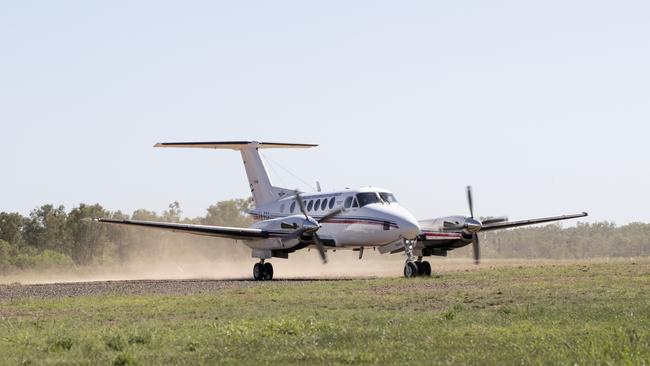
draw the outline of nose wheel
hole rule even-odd
[[[272,280],[273,276],[273,267],[271,263],[265,263],[262,261],[255,264],[253,268],[253,276],[255,281],[261,281]]]
[[[416,277],[419,275],[418,266],[414,263],[416,262],[408,262],[405,264],[404,271],[404,277],[407,278],[411,278]]]
[[[430,277],[432,272],[431,266],[428,261],[421,261],[421,259],[417,261],[407,261],[404,268],[404,278],[411,278],[419,276],[424,277]]]

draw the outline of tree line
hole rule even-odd
[[[28,216],[15,213],[0,212],[0,273],[13,270],[40,267],[113,264],[123,262],[136,255],[161,252],[152,247],[159,243],[163,247],[175,238],[157,231],[94,223],[82,219],[95,217],[187,223],[208,225],[245,227],[251,224],[252,220],[246,213],[251,207],[252,199],[238,199],[219,202],[208,207],[205,216],[193,218],[183,218],[179,202],[174,202],[161,214],[140,208],[129,215],[119,211],[110,211],[97,204],[92,205],[82,204],[68,211],[62,205],[56,206],[47,204],[32,210]],[[208,238],[196,238],[195,241],[202,245],[209,242]]]
[[[615,257],[633,257],[650,255],[650,224],[644,223],[632,223],[622,226],[618,226],[610,222],[583,223],[579,222],[574,226],[565,228],[560,224],[554,224],[543,226],[526,227],[508,230],[489,232],[485,233],[481,243],[487,256],[495,258],[537,258],[560,259],[573,259]]]
[[[92,205],[82,204],[67,211],[65,207],[47,204],[32,210],[27,217],[17,213],[0,212],[0,272],[43,266],[77,266],[121,263],[132,256],[152,257],[179,247],[179,241],[203,246],[214,252],[215,238],[194,237],[190,240],[159,231],[93,223],[82,220],[92,217],[190,223],[208,225],[246,227],[253,222],[247,213],[252,206],[252,199],[238,199],[219,202],[208,207],[205,216],[193,218],[183,218],[180,203],[174,202],[161,214],[143,209],[136,210],[129,215],[119,211],[110,211],[97,204]],[[592,223],[579,223],[575,226],[564,228],[558,224],[482,233],[482,251],[487,258],[531,258],[576,259],[599,257],[629,257],[650,255],[650,224],[636,223],[620,226],[605,222]],[[251,255],[245,248],[231,245],[227,246],[228,254]],[[453,254],[465,255],[465,248]]]

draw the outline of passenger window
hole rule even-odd
[[[321,210],[325,210],[327,207],[327,198],[326,198],[324,199],[323,200],[321,206]]]
[[[353,201],[352,207],[354,208],[358,208],[359,206],[358,202],[356,198],[354,198]]]
[[[296,204],[295,200],[291,205],[290,208],[291,213],[294,213]]]
[[[329,209],[333,209],[335,202],[335,197],[332,197],[330,200],[329,205]]]
[[[317,199],[314,205],[314,210],[317,210],[315,211],[319,210],[321,201],[319,198],[318,201]]]
[[[282,204],[280,207],[280,212],[283,213],[284,213],[285,208],[285,204]]]
[[[347,197],[349,198],[346,198],[344,205],[345,208],[349,208],[351,207],[353,198],[351,197]]]
[[[313,207],[313,203],[315,203],[311,200],[310,200],[307,206],[307,211],[311,211]]]

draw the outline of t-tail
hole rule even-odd
[[[184,142],[158,143],[153,147],[178,148],[195,148],[218,149],[226,149],[240,151],[243,161],[252,194],[256,207],[262,206],[269,203],[294,194],[294,190],[273,186],[268,175],[266,168],[263,161],[260,156],[259,149],[280,148],[309,148],[316,147],[319,145],[309,144],[279,143],[244,141],[231,141],[229,142]]]

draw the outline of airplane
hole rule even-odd
[[[319,145],[247,141],[229,141],[224,142],[175,142],[154,144],[158,148],[186,148],[225,149],[239,151],[243,161],[255,207],[249,212],[256,221],[248,228],[228,227],[102,218],[91,218],[95,222],[164,230],[199,235],[232,239],[242,242],[251,249],[251,256],[260,260],[253,266],[253,278],[258,281],[274,279],[273,266],[268,260],[272,258],[288,258],[290,254],[303,249],[316,249],[323,263],[327,263],[327,250],[349,249],[358,251],[361,260],[365,248],[374,248],[383,254],[404,252],[406,257],[403,275],[407,278],[431,275],[431,264],[422,258],[432,256],[446,256],[449,251],[472,244],[475,262],[479,263],[480,256],[478,232],[482,232],[577,218],[587,216],[586,212],[577,214],[516,221],[510,221],[504,217],[481,219],[474,217],[472,190],[467,188],[470,216],[452,216],[419,221],[404,207],[397,200],[391,191],[376,187],[367,187],[326,192],[305,193],[272,185],[259,150],[281,148],[300,149],[317,147]]]

